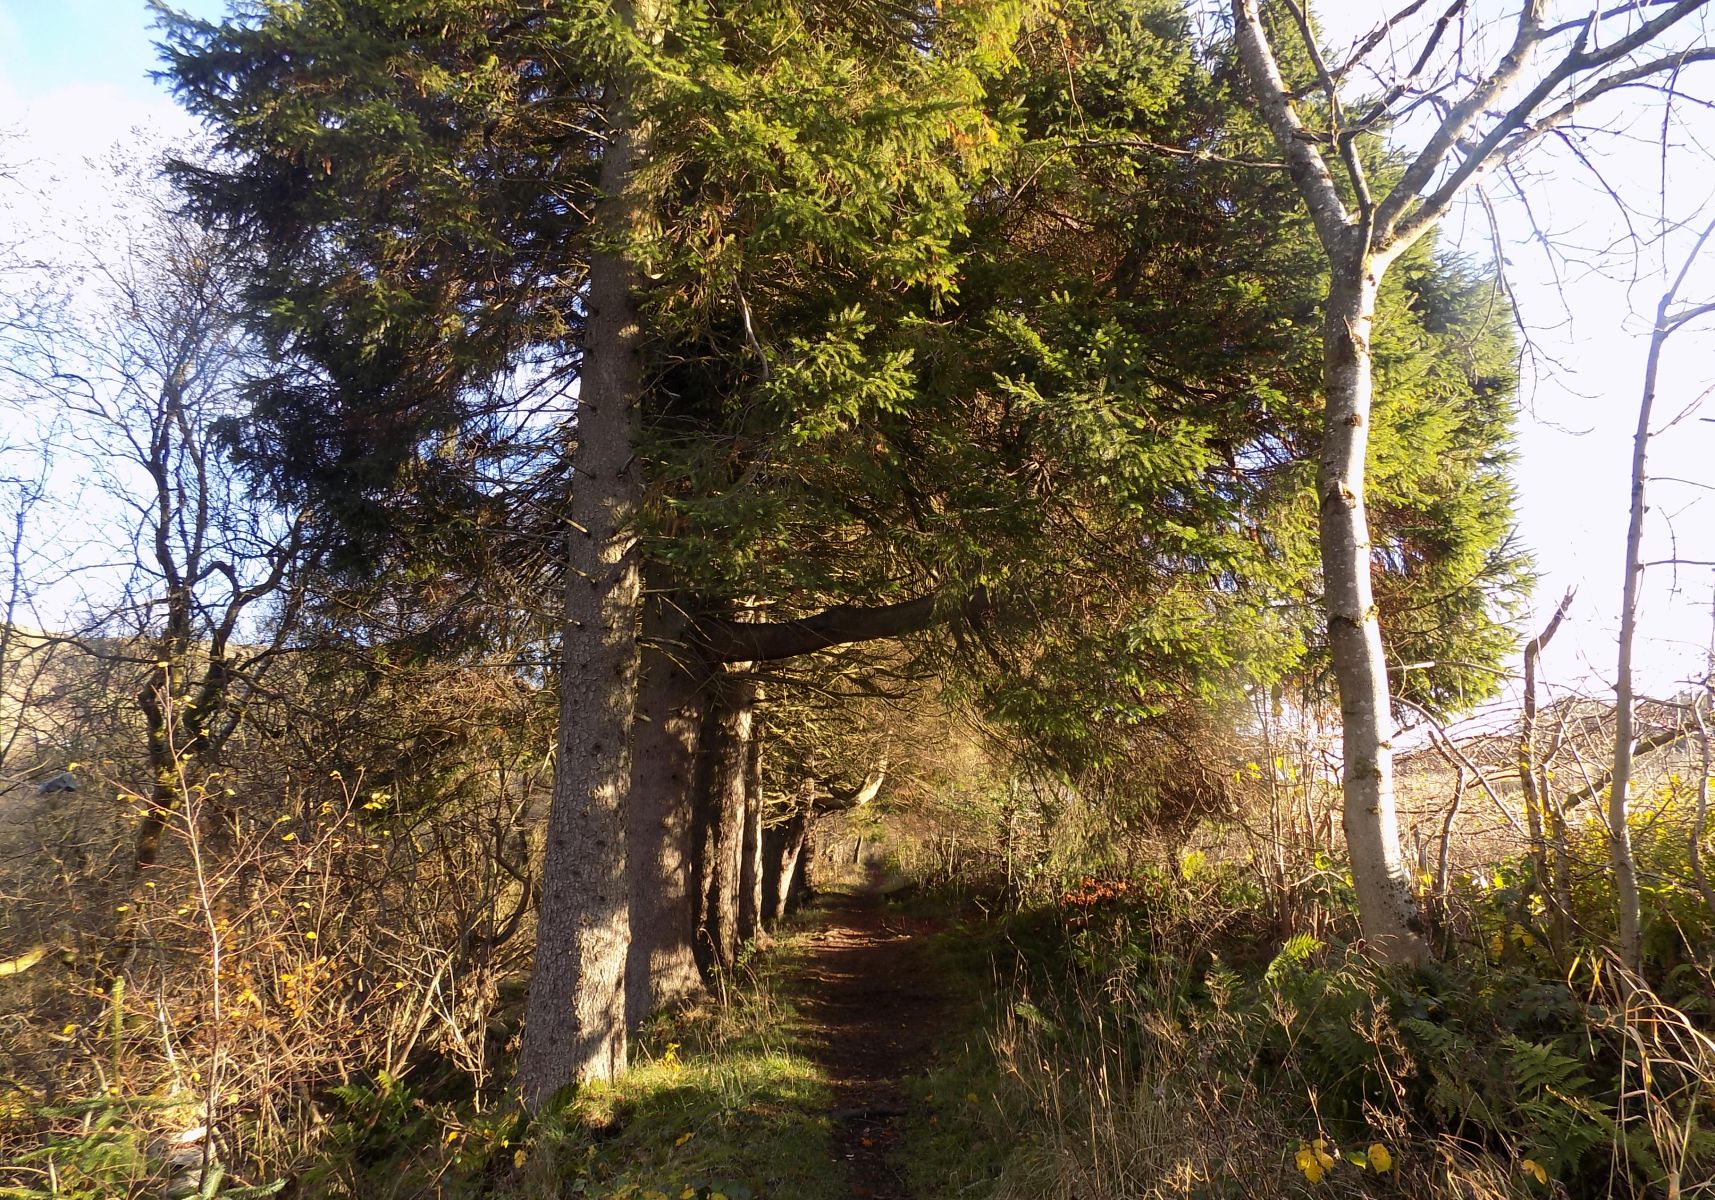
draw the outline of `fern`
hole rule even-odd
[[[1306,933],[1300,933],[1288,938],[1264,972],[1264,981],[1271,986],[1278,986],[1291,974],[1302,972],[1311,958],[1324,945],[1320,940]]]

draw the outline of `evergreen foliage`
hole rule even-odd
[[[1320,379],[1313,334],[1320,273],[1294,198],[1276,173],[1219,160],[1256,158],[1267,138],[1228,98],[1229,65],[1200,56],[1171,4],[1064,6],[1048,17],[1011,6],[952,4],[937,16],[755,4],[720,12],[675,8],[662,46],[615,46],[575,4],[506,17],[490,6],[328,2],[222,27],[185,22],[175,26],[173,70],[187,102],[217,124],[235,167],[180,171],[193,197],[258,254],[253,300],[288,367],[260,398],[246,453],[288,493],[309,489],[339,504],[356,566],[403,542],[447,561],[496,561],[485,539],[537,563],[564,485],[559,448],[574,424],[578,290],[595,143],[583,132],[606,55],[640,54],[650,61],[652,235],[633,251],[647,268],[652,374],[646,440],[652,482],[645,536],[653,577],[718,609],[742,602],[777,616],[936,592],[951,611],[977,587],[998,598],[993,617],[946,644],[975,695],[1068,765],[1102,760],[1187,697],[1212,703],[1244,685],[1319,674],[1311,609],[1283,599],[1315,584],[1306,456]],[[1496,598],[1521,583],[1521,561],[1507,554],[1508,338],[1483,307],[1484,279],[1422,251],[1383,316],[1384,396],[1376,443],[1382,589],[1394,651],[1412,697],[1443,708],[1479,697],[1508,638]]]

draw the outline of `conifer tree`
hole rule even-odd
[[[398,540],[412,508],[440,519],[489,510],[494,486],[448,470],[439,449],[472,417],[518,388],[559,398],[537,410],[571,446],[561,672],[562,724],[537,963],[520,1083],[534,1105],[571,1079],[610,1075],[623,1064],[624,1024],[617,969],[628,943],[623,795],[628,786],[639,602],[635,544],[643,467],[636,432],[648,392],[670,425],[662,347],[682,347],[745,301],[746,272],[829,253],[882,288],[952,291],[949,244],[961,221],[959,174],[995,135],[980,105],[982,72],[1006,58],[1015,11],[973,2],[937,14],[760,3],[725,12],[690,4],[620,13],[590,3],[479,5],[459,0],[316,0],[223,25],[172,20],[171,67],[186,102],[216,126],[231,166],[179,171],[193,202],[256,257],[252,301],[283,368],[257,398],[262,447],[249,457],[283,489],[342,497],[349,570]],[[865,320],[854,308],[803,340],[796,369],[804,379],[848,353]],[[787,632],[815,643],[827,628],[798,625]]]

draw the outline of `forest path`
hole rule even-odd
[[[880,894],[826,895],[820,902],[828,923],[812,936],[802,979],[805,1015],[810,1019],[809,1051],[831,1083],[833,1135],[837,1154],[846,1162],[853,1196],[862,1200],[913,1200],[898,1153],[908,1102],[905,1080],[929,1068],[942,1042],[949,1014],[944,979],[928,948],[928,939],[942,927],[938,920],[885,912]]]

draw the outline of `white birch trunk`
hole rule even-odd
[[[1365,939],[1383,960],[1419,961],[1428,955],[1420,914],[1400,849],[1394,794],[1392,751],[1393,722],[1383,646],[1371,583],[1371,546],[1365,499],[1365,473],[1372,400],[1371,338],[1380,270],[1360,248],[1353,230],[1353,248],[1334,258],[1324,323],[1325,387],[1324,430],[1318,482],[1320,541],[1329,641],[1341,706],[1344,780],[1344,826]]]
[[[1644,518],[1646,513],[1647,453],[1660,358],[1665,336],[1660,317],[1650,343],[1634,441],[1630,482],[1630,505],[1623,576],[1621,620],[1617,655],[1614,766],[1611,776],[1607,811],[1610,857],[1614,877],[1619,934],[1618,954],[1623,962],[1635,972],[1641,964],[1641,913],[1637,878],[1629,830],[1629,792],[1635,740],[1633,658],[1643,567],[1641,557]]]

